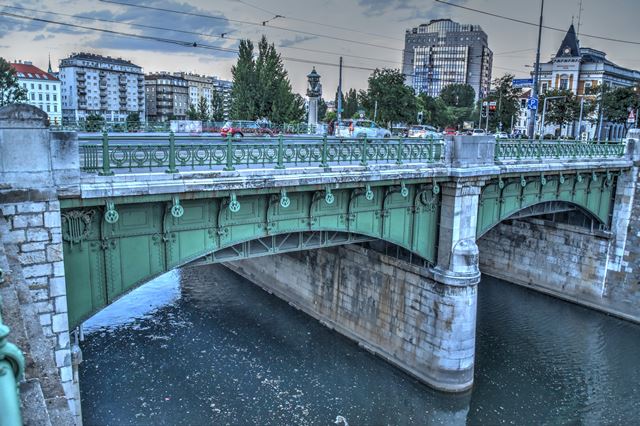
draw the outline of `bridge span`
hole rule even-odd
[[[83,321],[134,288],[171,269],[219,261],[438,390],[453,392],[468,390],[473,384],[476,304],[480,271],[509,280],[517,275],[521,284],[635,321],[640,321],[637,254],[640,223],[631,213],[639,201],[637,183],[640,154],[637,134],[626,143],[496,141],[492,138],[462,136],[440,141],[316,139],[186,140],[170,135],[149,139],[103,137],[79,139],[74,132],[49,132],[41,111],[25,105],[0,108],[0,202],[2,238],[11,275],[2,289],[5,298],[17,301],[15,312],[34,312],[34,316],[17,315],[9,324],[18,330],[18,344],[29,357],[36,343],[50,354],[26,375],[41,381],[45,370],[59,378],[59,387],[43,388],[44,400],[64,398],[79,417],[79,397],[71,334]]]

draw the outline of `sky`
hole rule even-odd
[[[49,54],[55,71],[59,60],[74,52],[89,52],[127,59],[144,68],[145,72],[168,71],[187,71],[230,79],[239,39],[248,38],[256,42],[264,34],[282,55],[294,91],[303,94],[306,90],[306,76],[314,65],[320,75],[325,99],[333,99],[337,85],[339,55],[344,56],[343,89],[366,89],[368,78],[374,68],[400,68],[405,30],[437,18],[450,18],[459,23],[480,25],[488,35],[489,47],[494,53],[493,78],[509,73],[521,78],[527,78],[535,59],[538,28],[426,0],[111,0],[117,2],[184,11],[189,15],[122,5],[100,0],[24,0],[18,1],[0,0],[0,12],[138,35],[142,37],[163,38],[170,43],[0,15],[0,56],[11,61],[25,59],[46,70]],[[579,35],[581,47],[591,47],[606,52],[609,60],[627,68],[640,69],[640,0],[582,0]],[[446,0],[453,3],[530,22],[538,22],[541,0]],[[573,21],[577,28],[580,0],[546,0],[543,24],[566,30]],[[557,51],[565,32],[543,29],[540,61],[546,61]],[[621,43],[593,38],[589,35],[632,41],[637,44]],[[108,22],[77,18],[78,16],[113,21]],[[207,48],[192,47],[194,43]],[[173,43],[185,42],[188,46]]]

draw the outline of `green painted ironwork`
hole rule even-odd
[[[354,139],[315,137],[285,141],[283,137],[274,138],[234,139],[230,136],[226,138],[210,138],[202,143],[176,143],[176,141],[193,141],[193,138],[171,136],[162,138],[154,137],[117,137],[104,134],[101,145],[89,143],[96,138],[80,138],[83,142],[80,146],[81,169],[86,172],[94,172],[98,171],[102,174],[112,174],[114,170],[152,170],[162,168],[171,173],[177,171],[175,167],[191,169],[204,169],[224,166],[224,170],[232,171],[237,166],[251,166],[284,168],[288,166],[310,166],[327,167],[331,164],[340,165],[344,164],[393,163],[401,164],[409,162],[430,163],[442,161],[444,152],[444,142],[440,140],[416,140],[406,141],[402,139]]]
[[[515,160],[567,159],[612,158],[623,157],[626,145],[622,142],[601,142],[591,141],[587,142],[577,141],[546,141],[510,140],[497,140],[495,146],[495,162]]]
[[[214,261],[229,259],[229,254],[245,257],[290,251],[291,247],[279,241],[302,241],[295,249],[312,248],[301,244],[306,238],[324,232],[315,248],[338,242],[330,234],[347,235],[344,244],[365,239],[379,239],[393,243],[435,264],[440,206],[440,195],[436,183],[414,184],[404,182],[386,185],[345,188],[330,187],[305,191],[294,188],[274,188],[271,193],[258,194],[246,191],[213,198],[186,199],[114,205],[106,199],[101,206],[72,208],[62,210],[62,227],[70,328],[75,327],[84,319],[140,284],[166,271],[207,256]],[[269,249],[260,251],[238,248],[253,241]]]
[[[579,207],[590,214],[606,227],[610,225],[610,216],[613,208],[616,180],[614,173],[608,171],[604,172],[594,172],[587,176],[577,173],[570,174],[562,173],[555,175],[513,176],[506,178],[499,178],[489,181],[483,189],[480,195],[477,225],[477,236],[479,237],[503,220],[523,209],[542,203],[554,201],[562,201]]]
[[[5,426],[22,426],[22,420],[20,406],[19,388],[18,384],[24,375],[25,367],[25,361],[22,352],[13,344],[6,340],[11,330],[3,323],[0,311],[0,425]],[[0,309],[3,301],[0,297]]]

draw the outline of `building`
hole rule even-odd
[[[60,61],[59,77],[62,83],[62,99],[63,119],[71,121],[84,120],[89,114],[98,114],[103,116],[106,121],[119,122],[124,122],[130,113],[138,113],[142,120],[145,114],[144,87],[144,76],[142,68],[124,59],[108,57],[87,53],[76,53],[67,58]]]
[[[588,47],[581,47],[572,23],[556,53],[548,62],[540,64],[539,77],[539,93],[554,89],[565,89],[569,90],[579,97],[589,101],[596,101],[593,89],[604,84],[612,88],[633,86],[640,83],[640,71],[627,69],[619,66],[607,59],[605,53]],[[544,133],[548,133],[574,136],[581,135],[592,138],[597,136],[599,124],[594,120],[590,122],[583,120],[581,129],[577,129],[578,122],[565,126],[561,129],[557,126],[545,126]],[[602,139],[615,139],[620,137],[624,131],[624,125],[604,122],[600,133]]]
[[[180,120],[187,119],[186,115],[189,103],[190,96],[188,82],[182,77],[165,72],[152,73],[145,76],[145,93],[147,116],[148,121],[166,121],[174,119]]]
[[[48,114],[49,118],[50,124],[54,125],[61,124],[62,116],[61,83],[59,79],[55,77],[51,71],[45,72],[27,61],[9,64],[15,69],[19,85],[23,88],[27,90],[27,103],[41,109]]]
[[[204,98],[206,100],[208,108],[208,113],[210,113],[211,107],[212,92],[214,89],[214,78],[185,72],[176,72],[172,75],[182,78],[187,82],[189,98],[188,99],[188,106],[192,105],[197,111],[200,98]]]
[[[489,49],[487,34],[477,25],[460,24],[449,19],[436,19],[406,31],[405,36],[405,44],[402,69],[406,79],[406,84],[413,87],[417,93],[425,93],[430,96],[437,97],[445,86],[452,84],[468,84],[472,86],[478,99],[486,96],[490,87],[492,60],[493,52]]]
[[[230,111],[231,107],[231,94],[233,86],[233,82],[228,80],[219,79],[218,77],[213,77],[214,81],[214,88],[221,94],[223,99],[223,103],[224,115],[225,119],[229,118]]]

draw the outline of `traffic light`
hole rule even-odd
[[[417,121],[420,123],[422,123],[423,117],[423,112],[421,111],[420,110],[417,114]]]

